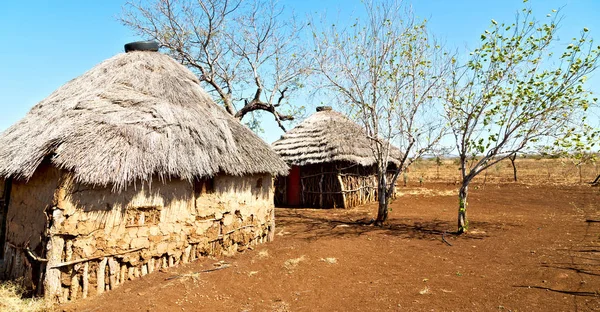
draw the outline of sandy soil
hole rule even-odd
[[[376,204],[348,210],[277,209],[277,240],[229,258],[206,259],[131,281],[110,292],[60,307],[67,311],[386,311],[600,311],[600,223],[585,220],[600,220],[600,189],[587,186],[538,186],[507,183],[482,187],[472,186],[469,203],[470,233],[458,237],[443,233],[455,230],[457,200],[454,185],[427,184],[423,187],[400,188],[402,195],[392,203],[389,223],[382,229],[365,224],[375,216]],[[442,234],[451,246],[443,242]]]

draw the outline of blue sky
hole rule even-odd
[[[0,8],[0,42],[4,45],[0,51],[0,132],[24,116],[30,108],[66,82],[80,75],[102,61],[122,51],[124,43],[139,40],[129,29],[121,25],[117,18],[125,1],[109,0],[101,1],[61,0],[57,1],[5,1]],[[412,4],[416,16],[429,19],[429,29],[445,41],[448,46],[460,48],[463,52],[474,48],[479,41],[479,36],[489,25],[491,19],[512,23],[516,11],[525,6],[532,7],[536,15],[543,17],[553,9],[561,8],[564,19],[559,30],[560,44],[567,44],[570,38],[579,34],[583,27],[588,27],[593,37],[600,41],[600,20],[596,18],[600,9],[600,0],[531,0],[525,4],[520,0],[413,0]],[[292,10],[300,17],[310,14],[327,12],[327,16],[343,19],[360,13],[362,7],[359,0],[279,0],[287,9]],[[270,143],[280,136],[281,132],[267,115],[263,125],[265,133],[261,136]],[[591,77],[588,88],[600,94],[599,77]],[[311,110],[319,103],[306,103],[297,99],[297,105],[305,105]]]

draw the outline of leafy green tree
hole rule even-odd
[[[398,177],[409,165],[438,143],[444,132],[444,121],[440,113],[441,109],[437,100],[444,92],[444,78],[448,76],[451,66],[450,58],[427,31],[426,21],[419,21],[402,4],[400,0],[364,1],[366,18],[357,18],[347,27],[312,25],[315,71],[319,79],[318,84],[332,95],[343,109],[358,123],[364,127],[371,141],[371,150],[377,162],[378,196],[379,205],[376,225],[383,225],[388,215],[388,204]],[[390,175],[388,171],[391,158],[392,143],[402,151],[399,168]]]
[[[524,9],[517,14],[515,23],[508,24],[491,21],[490,28],[481,35],[481,45],[473,51],[465,64],[456,65],[445,96],[445,114],[451,128],[459,156],[462,181],[459,191],[458,234],[468,230],[467,209],[468,187],[473,178],[489,167],[535,144],[544,138],[571,131],[582,117],[590,105],[596,101],[584,87],[587,76],[598,67],[599,48],[594,46],[587,28],[583,29],[580,35],[572,39],[561,54],[554,54],[559,19],[555,10],[543,21],[535,20],[530,9]]]

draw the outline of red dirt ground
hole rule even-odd
[[[376,204],[347,210],[277,209],[277,240],[229,258],[207,259],[143,277],[127,283],[116,290],[60,307],[66,311],[398,311],[600,311],[600,223],[585,221],[589,219],[600,220],[600,189],[587,186],[538,186],[515,184],[488,185],[478,189],[472,185],[469,203],[470,233],[458,237],[447,234],[448,247],[442,240],[443,231],[455,231],[457,199],[454,185],[432,184],[425,187],[400,188],[405,194],[392,203],[389,222],[383,229],[363,224],[375,216]],[[219,260],[229,264],[228,268],[206,273],[191,273],[218,267]],[[165,279],[184,274],[178,278]]]

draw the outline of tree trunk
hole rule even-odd
[[[511,162],[513,168],[514,182],[517,182],[517,170],[515,162],[516,158],[516,154],[513,155],[509,157],[508,157]]]
[[[458,222],[458,229],[457,233],[460,234],[467,232],[468,228],[468,223],[466,210],[467,208],[468,184],[469,183],[463,183],[459,191],[459,199]]]
[[[388,205],[387,186],[386,175],[379,173],[378,182],[378,203],[379,201],[378,209],[378,213],[375,225],[380,226],[387,220],[388,212]]]

